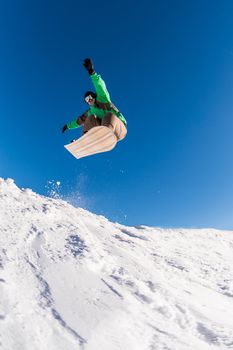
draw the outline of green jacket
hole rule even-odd
[[[96,73],[94,73],[91,77],[97,96],[95,104],[92,106],[90,106],[88,110],[80,116],[78,117],[74,120],[67,124],[68,129],[72,129],[80,127],[81,125],[85,123],[86,118],[91,115],[96,115],[98,118],[102,119],[106,113],[110,112],[116,115],[125,125],[127,124],[126,120],[120,111],[115,107],[111,101],[109,93],[106,87],[105,83],[101,77],[101,76]]]

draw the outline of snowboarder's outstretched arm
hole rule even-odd
[[[104,81],[101,77],[100,75],[95,72],[93,64],[91,60],[92,59],[86,58],[84,61],[84,66],[87,70],[90,76],[96,91],[97,96],[97,100],[101,102],[106,103],[111,102],[110,95],[106,87],[106,85]]]
[[[87,111],[84,113],[83,114],[72,121],[64,125],[62,129],[62,133],[67,132],[65,131],[69,130],[73,129],[78,128],[83,125],[86,119],[88,114],[87,115],[88,111]]]

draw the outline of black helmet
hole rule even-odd
[[[94,98],[96,99],[97,95],[95,92],[91,91],[87,91],[84,95],[84,101],[86,97],[90,95]]]

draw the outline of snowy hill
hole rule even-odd
[[[28,189],[24,190],[19,189],[12,180],[0,180],[0,348],[4,350],[142,350],[182,350],[233,349],[233,232],[208,229],[199,230],[177,229],[164,229],[148,227],[128,227],[110,222],[105,218],[74,207],[61,200],[42,197]]]

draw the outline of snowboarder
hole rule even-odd
[[[120,111],[115,107],[111,101],[109,93],[103,80],[100,75],[95,72],[93,63],[90,58],[86,58],[83,64],[90,76],[94,86],[96,92],[91,91],[87,91],[84,95],[84,100],[89,106],[88,110],[84,113],[71,122],[66,124],[62,129],[62,134],[68,130],[77,128],[83,125],[83,130],[82,134],[87,133],[91,129],[98,126],[103,126],[107,127],[112,130],[118,142],[126,136],[127,132],[126,125],[126,121],[124,117]]]

